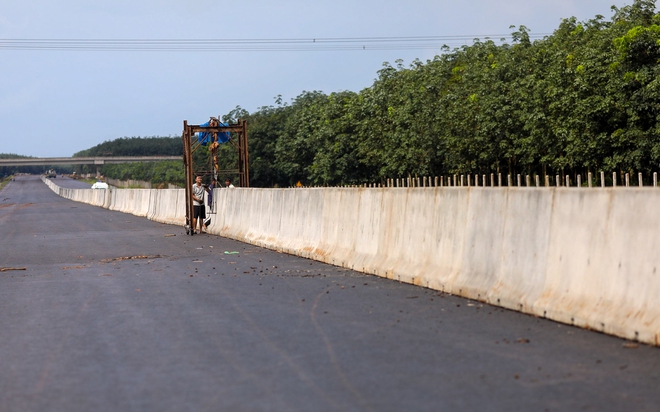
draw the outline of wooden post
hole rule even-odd
[[[526,180],[526,187],[530,187],[531,185],[531,179],[529,175],[526,175],[525,182]]]
[[[545,186],[548,187],[550,186],[550,179],[549,175],[546,174],[545,177]]]
[[[656,187],[657,187],[657,183],[658,181],[657,176],[657,172],[654,172],[653,177],[653,186]]]
[[[566,187],[570,187],[570,179],[569,175],[565,175]]]
[[[192,202],[193,167],[192,160],[192,153],[191,148],[192,144],[191,139],[190,132],[186,119],[183,123],[184,129],[182,135],[184,150],[184,154],[183,158],[184,166],[185,190],[186,204],[185,224],[186,234],[193,235],[195,230],[192,226],[192,221],[194,214],[194,210]]]
[[[502,185],[502,177],[501,173],[498,173],[498,187],[501,187]]]
[[[520,187],[521,185],[521,175],[519,174],[517,174],[517,186]]]
[[[507,176],[507,187],[511,187],[512,183],[511,180],[511,176],[509,173]]]
[[[578,173],[577,180],[577,186],[579,189],[582,185],[581,179],[581,175],[579,174]]]
[[[626,187],[629,187],[629,173],[626,173],[625,176],[625,183]]]
[[[556,175],[556,186],[559,187],[561,186],[561,182],[560,175]]]
[[[613,181],[613,187],[617,187],[617,176],[616,172],[613,172],[613,177],[612,175]]]
[[[643,175],[642,173],[638,173],[638,181],[639,187],[643,187]]]
[[[588,172],[588,187],[591,188],[592,186],[592,173],[590,172]]]
[[[605,175],[603,171],[601,171],[600,174],[601,183],[601,187],[604,188],[605,186]]]
[[[535,181],[536,187],[540,187],[540,176],[538,175],[535,176]]]

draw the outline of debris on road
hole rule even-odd
[[[139,255],[137,256],[130,256],[114,258],[103,259],[102,258],[101,263],[107,263],[115,261],[127,260],[142,259],[152,259],[161,258],[164,256],[160,255]]]
[[[7,267],[3,267],[5,268],[0,268],[0,272],[11,271],[15,271],[26,270],[26,267],[19,268]]]

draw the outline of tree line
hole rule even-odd
[[[636,0],[632,5],[621,8],[612,7],[613,16],[609,21],[600,15],[582,23],[573,18],[564,19],[551,36],[531,42],[525,26],[517,27],[511,44],[497,44],[491,40],[477,40],[471,45],[448,51],[426,62],[415,61],[409,66],[384,64],[372,86],[359,92],[343,91],[327,95],[318,91],[304,92],[288,104],[277,103],[250,114],[238,107],[224,119],[246,118],[249,126],[251,181],[256,186],[288,186],[300,181],[308,185],[330,185],[384,182],[387,178],[460,174],[519,174],[560,176],[604,172],[642,172],[648,178],[660,163],[660,15],[656,14],[654,0]]]
[[[405,67],[402,61],[384,63],[372,86],[358,92],[344,91],[327,94],[320,91],[304,91],[287,104],[279,96],[274,103],[250,113],[238,106],[221,119],[231,123],[240,118],[248,120],[251,186],[260,187],[286,187],[300,182],[305,185],[334,185],[385,182],[388,178],[492,173],[571,177],[601,172],[642,173],[648,179],[660,164],[660,19],[653,0],[635,0],[632,5],[613,9],[609,21],[599,14],[589,21],[565,18],[551,36],[531,42],[527,27],[514,28],[512,43],[498,43],[487,38],[453,50],[445,47],[442,53],[425,62],[417,60]],[[114,155],[181,155],[182,141],[178,138],[125,138],[102,144],[75,156]],[[112,178],[183,184],[183,166],[179,161],[163,165],[105,165],[102,172]],[[221,145],[221,168],[231,168],[237,155],[230,144]],[[207,155],[202,149],[197,155],[201,163]]]

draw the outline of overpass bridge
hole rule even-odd
[[[114,156],[112,157],[66,157],[44,158],[24,158],[0,159],[0,166],[41,166],[70,165],[99,165],[141,162],[154,162],[161,161],[182,160],[182,156]]]

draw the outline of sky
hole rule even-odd
[[[261,107],[274,105],[278,95],[287,103],[305,91],[321,91],[327,94],[347,90],[357,92],[372,85],[385,61],[395,66],[399,58],[406,67],[416,59],[425,61],[440,53],[443,44],[455,47],[472,43],[472,38],[490,36],[495,40],[511,32],[510,25],[525,25],[533,36],[552,34],[563,18],[574,17],[583,22],[601,14],[608,20],[612,17],[611,5],[621,7],[631,4],[632,0],[308,0],[238,0],[4,0],[0,12],[0,152],[39,157],[67,157],[103,142],[123,137],[181,136],[184,119],[190,124],[203,124],[211,116],[222,116],[238,106],[252,113]],[[159,50],[107,50],[31,49],[2,47],[21,39],[34,40],[190,40],[305,39],[304,49],[292,50],[281,42],[250,50],[245,45],[232,50],[192,50],[188,47]],[[370,49],[369,39],[422,37],[467,36],[463,39],[442,39],[416,47]],[[309,39],[337,39],[362,39],[354,44],[365,44],[365,49],[323,50]]]

